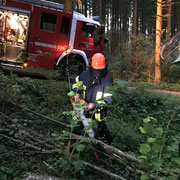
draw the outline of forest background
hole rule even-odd
[[[113,74],[125,79],[132,80],[139,79],[147,81],[157,81],[155,82],[166,81],[177,82],[179,79],[179,66],[175,66],[171,64],[172,60],[170,56],[164,60],[159,57],[159,47],[180,31],[180,2],[177,0],[161,0],[159,1],[153,0],[100,0],[96,1],[92,0],[82,0],[82,5],[79,9],[78,2],[80,1],[72,1],[72,5],[73,9],[91,18],[98,15],[101,24],[105,26],[105,36],[109,38],[109,41],[105,48],[105,54],[109,60],[110,67],[113,71]],[[66,2],[63,0],[53,0],[61,3]]]
[[[107,125],[114,138],[113,142],[110,146],[102,141],[94,139],[90,139],[85,136],[79,136],[72,134],[72,130],[76,125],[77,122],[72,120],[73,110],[67,94],[71,90],[68,83],[55,80],[50,78],[45,80],[29,78],[20,78],[13,74],[9,76],[0,74],[0,88],[1,92],[0,101],[0,179],[4,180],[35,179],[46,179],[50,178],[62,180],[67,179],[76,180],[92,180],[96,179],[100,180],[119,179],[126,180],[152,179],[177,180],[180,173],[180,167],[179,140],[180,134],[179,130],[180,126],[180,97],[172,95],[164,94],[150,91],[149,88],[162,88],[179,91],[179,66],[173,65],[170,59],[161,61],[161,83],[154,84],[155,76],[156,12],[157,6],[157,1],[143,0],[106,0],[102,1],[82,0],[82,6],[79,10],[76,2],[73,3],[73,9],[83,13],[88,16],[100,16],[101,23],[105,25],[106,36],[109,37],[109,41],[105,48],[105,54],[108,59],[110,72],[114,79],[114,85],[110,90],[113,95],[113,102],[108,112]],[[180,30],[180,5],[178,1],[163,1],[163,20],[161,34],[162,42],[164,42]],[[168,17],[171,17],[170,35],[168,33]],[[128,86],[133,86],[135,81],[136,89],[129,90]],[[77,143],[68,144],[70,139],[77,140]],[[168,8],[171,3],[171,13],[168,15]],[[138,13],[134,21],[134,12]]]

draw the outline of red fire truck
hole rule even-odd
[[[36,67],[50,69],[55,69],[59,67],[63,68],[64,75],[69,75],[74,76],[80,73],[83,69],[89,65],[89,61],[93,54],[97,52],[103,53],[104,48],[103,29],[98,21],[87,18],[82,14],[76,12],[66,13],[63,11],[64,5],[44,0],[0,0],[0,65],[2,69],[5,66],[11,66],[23,68],[28,67]]]

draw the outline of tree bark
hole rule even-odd
[[[167,40],[171,39],[170,38],[171,30],[171,9],[172,3],[171,5],[171,0],[168,0],[168,11],[167,24]]]
[[[72,0],[64,0],[64,8],[65,12],[70,13],[72,12]]]
[[[123,13],[124,11],[122,19],[123,28],[122,26],[122,39],[125,43],[128,39],[129,37],[128,29],[129,27],[129,23],[128,8],[129,8],[127,2],[126,2],[124,6]]]
[[[140,5],[142,5],[141,20],[141,32],[142,34],[146,34],[146,2],[144,2]]]
[[[98,11],[97,6],[98,8],[98,2],[96,1],[92,1],[92,14],[93,16],[97,16],[99,14]]]
[[[160,82],[161,80],[161,70],[160,57],[159,50],[161,42],[161,38],[162,24],[162,0],[157,0],[157,7],[156,22],[156,37],[155,52],[155,77],[154,82]]]
[[[179,32],[180,30],[180,2],[177,2],[176,9],[177,15],[176,19],[177,27],[177,32]]]
[[[136,36],[137,22],[137,0],[133,0],[133,18],[132,31],[132,35],[135,36]]]
[[[101,23],[102,21],[102,0],[99,0],[99,19]]]
[[[132,52],[131,65],[130,63],[131,67],[131,72],[135,72],[136,66],[137,62],[136,64],[136,52],[135,48],[136,50],[135,45],[136,34],[137,24],[137,0],[133,0],[133,17],[132,32]]]
[[[87,0],[84,0],[84,4],[85,8],[83,9],[85,9],[85,13],[84,13],[87,18]]]
[[[110,172],[106,170],[95,165],[93,165],[89,163],[84,161],[83,164],[93,169],[95,169],[95,170],[100,172],[106,175],[107,176],[108,176],[114,179],[126,180],[128,180],[120,176]]]

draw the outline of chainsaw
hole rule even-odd
[[[87,127],[89,124],[88,120],[85,115],[85,111],[87,108],[87,102],[84,100],[79,98],[76,102],[74,97],[71,97],[70,100],[74,109],[77,114],[79,118],[80,120],[81,118],[84,127]],[[86,132],[90,138],[94,138],[95,134],[93,129],[91,128],[87,130],[86,131]],[[81,109],[77,107],[77,102],[79,101],[83,103],[83,107]]]

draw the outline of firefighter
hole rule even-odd
[[[104,137],[108,144],[111,144],[112,140],[112,137],[107,127],[105,122],[107,114],[107,106],[104,106],[105,103],[107,105],[112,103],[112,94],[108,93],[108,91],[107,87],[112,86],[112,78],[108,75],[106,61],[104,55],[100,53],[97,53],[93,55],[90,68],[81,73],[77,78],[76,76],[75,82],[73,85],[73,91],[76,92],[75,100],[78,100],[80,96],[80,92],[77,92],[77,87],[78,81],[82,81],[83,83],[83,98],[87,103],[87,108],[85,112],[86,117],[97,121],[98,125],[95,135],[95,138],[99,139],[100,137]]]

